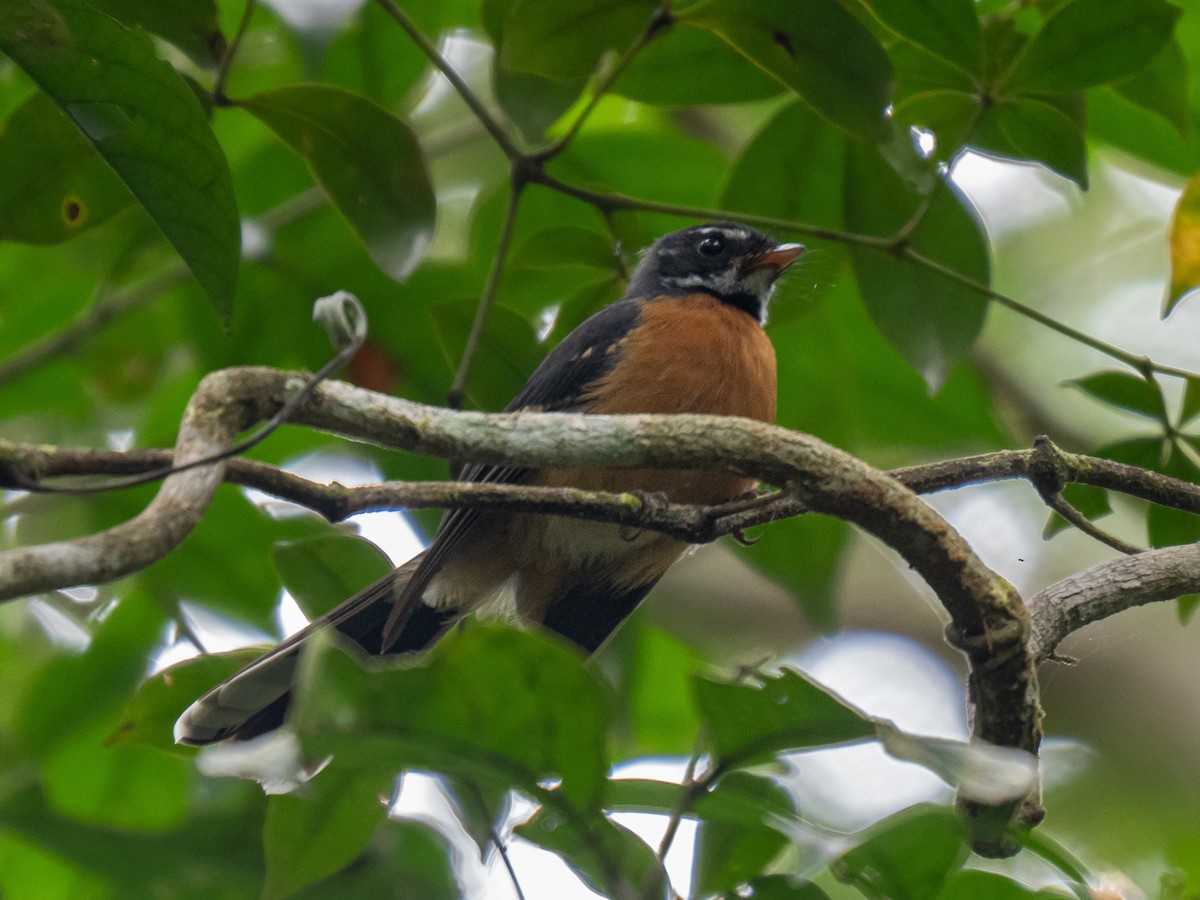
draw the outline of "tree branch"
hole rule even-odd
[[[1036,663],[1040,664],[1050,659],[1058,644],[1069,634],[1087,625],[1129,608],[1157,601],[1170,600],[1200,590],[1200,544],[1190,544],[1147,551],[1101,564],[1052,584],[1033,597],[1029,604],[1032,621],[1029,650]]]
[[[328,381],[295,411],[292,422],[402,450],[482,463],[570,467],[611,466],[734,470],[783,488],[779,494],[755,503],[737,502],[714,508],[664,504],[638,495],[455,483],[380,485],[357,488],[317,484],[247,459],[218,463],[171,475],[147,510],[127,523],[79,540],[0,552],[0,598],[112,580],[139,570],[172,550],[200,520],[221,479],[251,485],[322,510],[334,518],[380,506],[506,506],[653,528],[693,542],[806,511],[826,513],[858,525],[893,548],[926,579],[952,617],[946,636],[968,655],[976,737],[1036,753],[1041,732],[1034,667],[1069,630],[1125,607],[1200,589],[1200,549],[1182,548],[1138,554],[1069,579],[1039,595],[1033,622],[1015,589],[983,564],[952,527],[913,493],[1019,476],[1044,485],[1074,480],[1122,490],[1182,509],[1200,510],[1200,488],[1130,466],[1059,451],[1043,438],[1030,451],[1007,451],[883,473],[808,435],[736,417],[457,412],[423,405]],[[271,416],[303,387],[305,378],[271,369],[250,367],[213,372],[201,384],[186,411],[174,457],[177,463],[212,455],[233,444],[239,432]],[[38,478],[95,471],[132,471],[162,464],[162,452],[86,453],[0,444],[0,477],[11,486],[35,486]],[[1004,833],[1013,809],[969,808],[979,850],[998,854],[1009,848]]]

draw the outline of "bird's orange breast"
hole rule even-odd
[[[741,416],[773,423],[776,409],[776,363],[774,349],[757,320],[703,293],[648,301],[643,306],[639,324],[611,350],[619,357],[609,372],[596,381],[584,398],[583,409],[592,414],[660,413],[688,413]],[[665,493],[673,502],[713,504],[731,500],[753,487],[755,481],[732,474],[677,470],[608,470],[546,470],[538,482],[610,491],[635,490]]]

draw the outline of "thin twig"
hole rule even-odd
[[[543,149],[532,154],[533,158],[543,163],[561,154],[579,132],[604,97],[640,52],[655,38],[674,23],[668,4],[663,4],[656,9],[647,25],[625,51],[597,82],[587,103],[561,137]]]
[[[481,345],[487,322],[505,268],[509,247],[525,183],[513,168],[514,173],[507,201],[506,209],[495,252],[485,285],[479,300],[464,352],[447,397],[447,405],[451,408],[460,408],[468,386],[473,365]]]
[[[1122,553],[1131,555],[1143,552],[1145,548],[1138,547],[1104,531],[1097,526],[1075,507],[1066,500],[1061,493],[1053,493],[1047,495],[1043,495],[1043,499],[1050,508],[1061,516],[1077,529],[1104,544]]]
[[[902,257],[939,274],[1043,326],[1126,364],[1139,373],[1150,371],[1170,376],[1189,379],[1200,380],[1200,373],[1158,363],[1141,354],[1136,354],[1083,332],[1053,318],[920,253],[908,246],[899,250]]]
[[[257,0],[247,0],[241,19],[233,40],[227,48],[220,65],[213,87],[212,94],[214,103],[220,106],[232,105],[225,92],[226,83],[236,54],[254,12]]]
[[[218,451],[183,462],[172,462],[160,468],[104,482],[62,487],[40,484],[34,488],[40,492],[70,495],[85,495],[124,489],[162,480],[171,475],[220,462],[239,456],[261,443],[287,421],[294,411],[304,404],[322,382],[347,363],[361,347],[366,337],[365,314],[358,300],[350,295],[343,295],[349,298],[362,326],[355,334],[348,335],[333,357],[315,373],[306,377],[304,384],[275,411],[273,415],[250,436]],[[17,487],[31,487],[17,483]]]
[[[666,872],[665,861],[676,837],[683,818],[690,810],[699,791],[695,777],[696,768],[703,754],[702,749],[704,740],[702,736],[697,743],[697,747],[688,761],[680,787],[679,797],[672,811],[656,854],[659,864],[650,877],[643,894],[644,900],[651,900],[660,893]]]
[[[375,0],[388,15],[399,24],[428,59],[439,69],[475,116],[485,128],[499,147],[512,162],[525,158],[523,152],[515,145],[499,122],[493,117],[484,104],[445,57],[396,4],[393,0]]]

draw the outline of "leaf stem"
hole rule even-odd
[[[491,267],[477,307],[469,336],[460,362],[447,397],[447,405],[451,408],[460,408],[468,385],[474,362],[480,348],[488,319],[502,276],[525,182],[514,164],[514,170],[504,218]]]
[[[221,61],[212,91],[213,101],[217,106],[227,106],[232,104],[225,92],[225,88],[232,64],[243,37],[247,29],[257,4],[257,0],[246,0],[246,4],[233,41],[228,47]]]

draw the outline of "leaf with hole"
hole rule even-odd
[[[0,240],[42,244],[59,243],[100,224],[136,202],[126,186],[68,118],[45,94],[36,91],[10,113],[0,132]]]
[[[240,227],[228,164],[196,95],[175,70],[156,55],[150,38],[141,30],[129,30],[108,15],[79,0],[63,0],[53,6],[33,0],[0,0],[0,50],[22,68],[63,110],[125,184],[187,264],[226,323],[231,316],[240,252]]]
[[[884,140],[891,130],[884,113],[891,97],[892,69],[888,57],[870,31],[834,0],[707,0],[682,13],[683,20],[712,30],[761,68],[793,90],[822,115],[858,136],[871,141]]]

